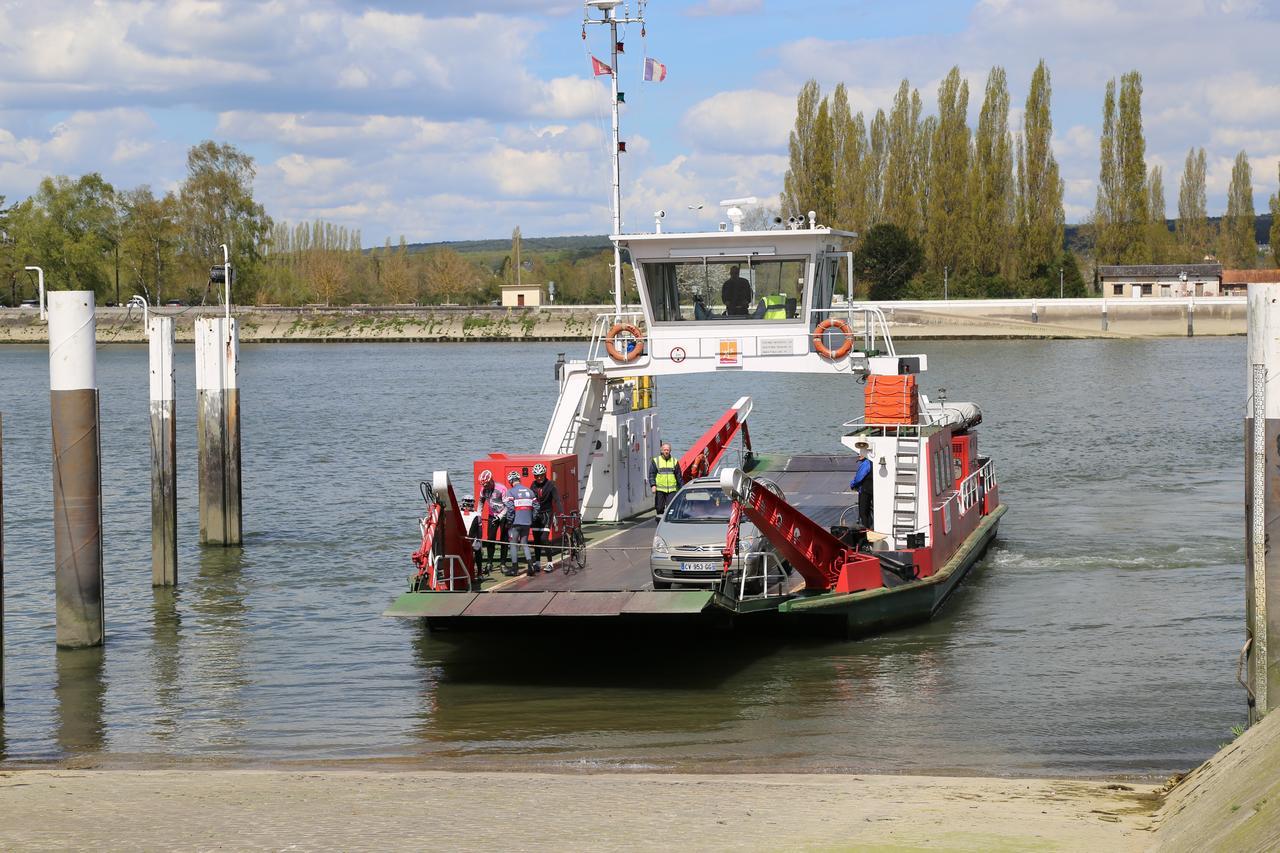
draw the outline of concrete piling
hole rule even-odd
[[[1187,328],[1186,337],[1194,337],[1194,320],[1195,308],[1194,297],[1188,301],[1186,316]]]
[[[174,322],[172,317],[152,316],[148,322],[150,382],[151,497],[152,509],[152,586],[175,586],[177,582],[176,502],[176,439],[174,361]]]
[[[198,395],[197,419],[200,538],[202,544],[231,546],[242,544],[240,456],[240,421],[237,372],[238,356],[238,330],[234,318],[200,318],[196,323],[196,376]]]
[[[1107,301],[1105,295],[1101,300],[1101,330],[1104,332],[1108,331],[1109,327],[1109,323]]]
[[[1280,374],[1280,287],[1262,284],[1248,284],[1248,390],[1250,397],[1245,426],[1246,481],[1245,496],[1247,525],[1245,586],[1246,640],[1248,668],[1247,686],[1250,694],[1249,720],[1254,723],[1271,709],[1280,695],[1280,644],[1270,641],[1280,630],[1280,549],[1268,549],[1267,542],[1280,540],[1280,393],[1270,381]]]
[[[96,380],[96,358],[94,294],[89,291],[65,291],[48,293],[55,544],[56,642],[59,647],[76,648],[102,645],[104,635],[99,404]]]

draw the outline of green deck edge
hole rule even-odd
[[[947,583],[951,575],[969,562],[974,550],[986,543],[992,530],[1007,510],[1007,505],[1000,503],[978,526],[941,570],[921,581],[894,587],[884,587],[852,593],[838,594],[828,593],[791,599],[782,603],[778,608],[780,612],[819,612],[831,608],[842,608],[867,602],[878,598],[931,587]]]

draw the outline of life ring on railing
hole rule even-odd
[[[839,318],[829,318],[819,323],[813,334],[813,343],[815,351],[820,355],[831,360],[837,360],[846,356],[852,350],[853,344],[852,330],[847,322]],[[827,347],[823,340],[826,332],[831,329],[837,329],[844,337],[844,342],[834,351]]]
[[[643,337],[640,329],[633,324],[619,322],[614,324],[609,330],[605,338],[606,351],[614,360],[625,363],[636,360],[643,354],[644,346]],[[628,349],[626,343],[622,344],[625,350],[618,347],[617,335],[625,332],[630,335],[632,345]]]

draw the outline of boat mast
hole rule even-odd
[[[624,6],[623,16],[618,18],[617,7],[622,5],[622,0],[587,0],[584,11],[583,34],[585,39],[586,25],[608,25],[610,30],[611,111],[612,115],[612,234],[621,235],[621,214],[620,163],[621,145],[619,136],[618,41],[618,25],[632,23],[644,25],[643,10],[643,0],[639,4],[636,18],[631,16]],[[613,250],[615,314],[621,314],[623,288],[620,247],[615,240]],[[602,17],[598,19],[591,17],[590,12],[593,8],[601,11]]]

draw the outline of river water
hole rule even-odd
[[[1242,636],[1244,339],[938,342],[901,347],[930,355],[925,386],[983,406],[980,447],[996,459],[1007,513],[990,554],[933,623],[860,641],[744,641],[729,637],[653,644],[428,635],[419,624],[379,616],[404,586],[417,536],[418,482],[441,466],[462,474],[477,454],[537,447],[552,408],[554,355],[582,344],[262,345],[242,348],[244,548],[203,550],[197,543],[193,361],[190,347],[179,350],[179,588],[150,588],[147,357],[143,347],[100,347],[108,643],[98,651],[55,651],[47,351],[41,347],[0,348],[0,410],[4,415],[6,706],[0,713],[0,761],[183,762],[241,763],[364,760],[425,767],[580,768],[928,772],[1154,776],[1188,768],[1211,754],[1244,718],[1244,696],[1233,677]],[[761,450],[838,450],[839,424],[861,412],[860,387],[847,378],[720,374],[659,382],[664,435],[682,448],[739,395],[753,394],[752,436]]]

